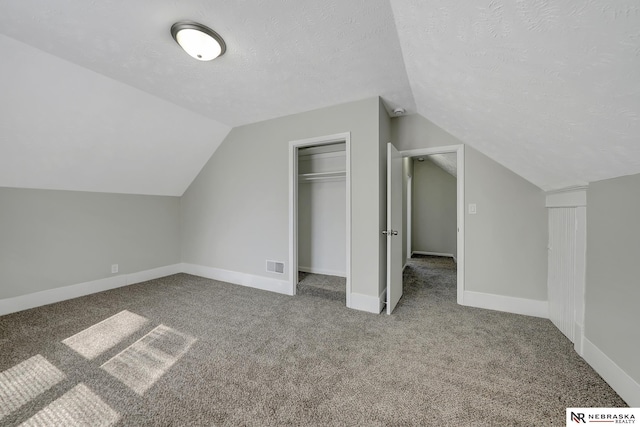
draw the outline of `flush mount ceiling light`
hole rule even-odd
[[[181,21],[172,25],[171,30],[171,34],[176,41],[189,55],[198,60],[203,61],[210,61],[225,53],[226,49],[226,45],[221,36],[209,28],[199,23],[188,21]]]

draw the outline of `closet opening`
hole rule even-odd
[[[337,135],[290,142],[290,265],[289,271],[292,290],[292,294],[306,294],[344,302],[348,307],[350,300],[350,175],[349,170],[350,134]]]

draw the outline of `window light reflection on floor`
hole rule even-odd
[[[5,417],[22,406],[28,403],[66,378],[65,374],[53,365],[43,356],[38,354],[1,373],[0,374],[0,421]]]
[[[113,409],[83,383],[79,384],[41,410],[21,425],[21,427],[50,426],[56,426],[75,427],[84,426],[107,427],[114,425],[120,418],[120,414]]]
[[[196,339],[164,325],[160,325],[136,342],[102,365],[103,369],[126,385],[135,392],[140,395],[144,394],[161,376],[183,356],[196,341]]]
[[[90,360],[96,357],[115,346],[123,340],[133,334],[144,326],[149,321],[144,317],[123,309],[122,311],[62,341],[65,344],[84,357]]]

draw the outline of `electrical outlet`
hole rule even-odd
[[[111,273],[113,274],[118,273],[119,269],[119,268],[118,264],[113,264],[111,267]]]
[[[469,204],[469,214],[471,215],[475,215],[477,212],[477,207],[475,203],[471,203],[473,204]]]

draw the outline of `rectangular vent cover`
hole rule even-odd
[[[269,272],[280,274],[284,274],[284,263],[282,262],[267,260],[266,263],[266,267],[267,265],[266,271]]]

